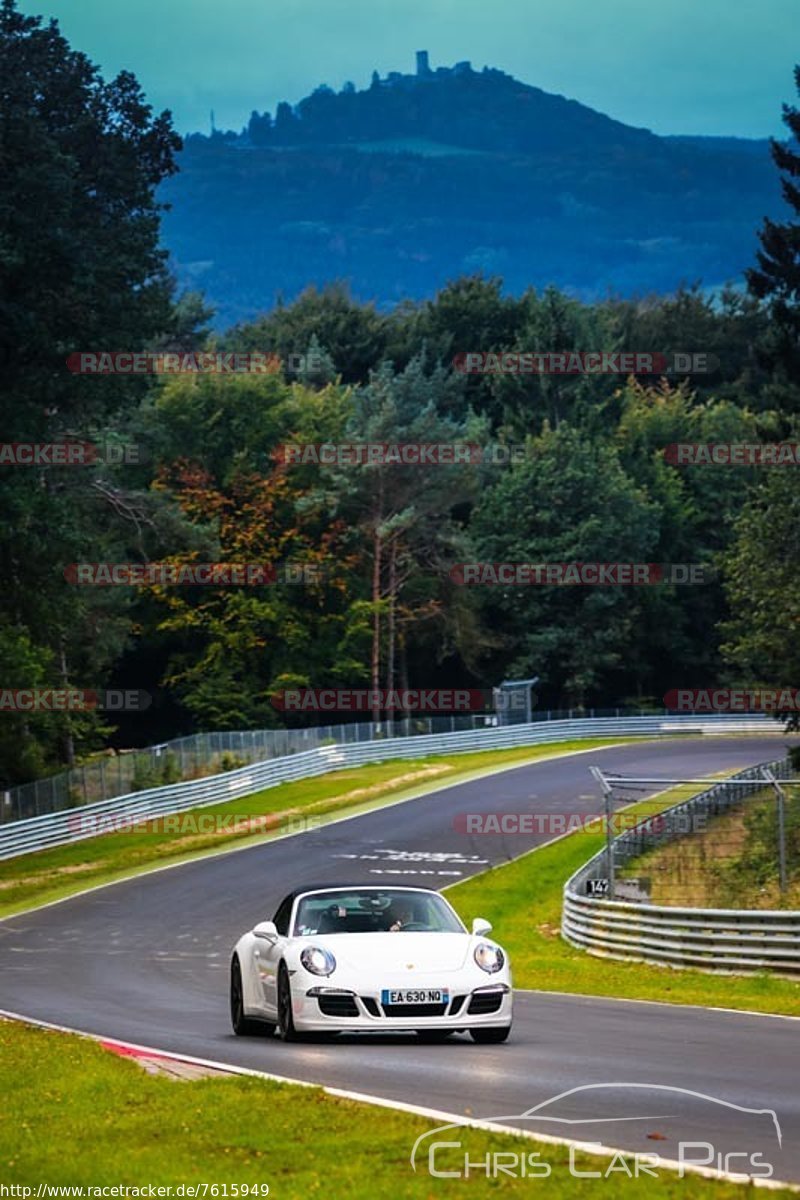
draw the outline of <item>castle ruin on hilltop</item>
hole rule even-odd
[[[396,71],[390,71],[383,80],[376,70],[373,74],[372,79],[373,86],[392,87],[400,86],[405,87],[414,86],[420,82],[430,82],[452,77],[457,77],[475,74],[469,60],[459,61],[451,67],[440,66],[432,69],[429,63],[429,55],[427,50],[417,50],[416,55],[416,70],[414,74],[408,74]],[[496,69],[484,67],[483,73],[497,74]]]

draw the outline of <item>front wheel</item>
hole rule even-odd
[[[500,1027],[492,1027],[474,1028],[469,1031],[473,1041],[479,1044],[498,1044],[506,1041],[511,1031],[511,1025]]]
[[[231,1022],[234,1033],[238,1036],[266,1036],[274,1034],[275,1026],[267,1023],[255,1020],[246,1016],[244,1010],[244,999],[241,967],[238,956],[234,955],[231,963],[230,982],[230,1006]]]
[[[282,961],[279,968],[277,989],[278,1011],[278,1030],[281,1037],[285,1042],[293,1042],[299,1040],[300,1036],[295,1028],[292,1011],[291,988],[288,970]]]

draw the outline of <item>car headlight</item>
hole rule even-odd
[[[474,958],[477,965],[486,972],[492,974],[501,970],[505,962],[505,957],[501,948],[484,943],[479,943],[474,950]]]
[[[303,967],[312,974],[320,976],[329,976],[336,969],[336,961],[334,957],[328,950],[314,946],[307,946],[301,951],[300,960]]]

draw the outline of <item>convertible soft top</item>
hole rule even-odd
[[[377,883],[373,880],[354,882],[314,882],[298,886],[284,896],[280,906],[288,902],[293,902],[297,897],[310,893],[320,891],[353,891],[357,890],[396,891],[401,890],[431,892],[437,890],[432,888],[418,885],[386,882]]]

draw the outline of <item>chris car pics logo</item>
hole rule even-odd
[[[616,1184],[627,1179],[657,1178],[670,1172],[683,1179],[689,1173],[722,1174],[740,1182],[771,1179],[775,1171],[771,1160],[782,1147],[782,1130],[775,1110],[747,1107],[688,1088],[650,1083],[618,1081],[577,1086],[537,1103],[523,1112],[441,1125],[417,1137],[409,1159],[413,1171],[441,1179],[545,1179],[565,1171],[575,1179],[606,1179]],[[642,1137],[669,1144],[669,1156],[638,1148]],[[496,1149],[496,1136],[501,1133],[516,1135],[503,1150]],[[483,1148],[476,1130],[493,1135],[494,1144]],[[567,1162],[557,1146],[568,1145]],[[598,1162],[587,1162],[586,1155],[596,1155]],[[533,1149],[530,1138],[542,1138]],[[631,1142],[631,1148],[621,1148],[619,1142]]]

